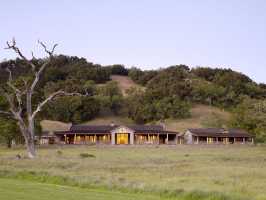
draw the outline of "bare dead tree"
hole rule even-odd
[[[32,82],[28,80],[23,80],[24,84],[23,89],[17,87],[14,83],[11,66],[7,67],[6,70],[9,74],[9,77],[6,84],[9,89],[3,91],[3,95],[6,99],[8,103],[9,107],[8,111],[4,110],[0,110],[0,114],[6,115],[15,119],[25,140],[25,144],[27,149],[28,157],[31,158],[36,158],[36,150],[34,141],[35,139],[34,121],[36,116],[47,103],[57,97],[66,95],[69,96],[75,96],[77,95],[82,96],[78,93],[68,93],[62,90],[57,91],[49,95],[47,98],[40,102],[35,110],[33,110],[32,99],[33,94],[38,83],[41,75],[50,62],[53,57],[55,49],[57,46],[57,44],[53,45],[52,49],[50,51],[47,47],[43,42],[39,41],[38,42],[48,56],[44,61],[39,68],[33,61],[35,59],[32,52],[33,59],[29,59],[24,56],[21,51],[17,46],[15,38],[11,42],[7,42],[7,47],[4,49],[12,50],[24,61],[27,63],[27,66],[30,66],[33,78]],[[23,112],[23,108],[26,108],[26,116]],[[23,101],[24,98],[27,101]]]

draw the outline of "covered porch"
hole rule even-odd
[[[61,142],[62,141],[66,144],[101,144],[111,144],[111,134],[80,134],[76,133],[78,134],[65,134],[64,137],[61,138]]]
[[[247,137],[215,137],[197,136],[193,136],[193,143],[196,144],[240,144],[253,143],[253,138]]]
[[[134,136],[134,144],[168,144],[172,145],[179,144],[180,140],[181,141],[179,137],[178,138],[178,134],[174,133],[145,133],[147,134],[141,133],[135,133]]]

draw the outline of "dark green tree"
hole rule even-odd
[[[12,142],[13,141],[20,137],[19,127],[17,125],[16,121],[14,120],[1,117],[0,120],[0,131],[1,129],[0,136],[0,142],[1,142],[7,145],[8,148],[11,148]]]
[[[261,100],[251,99],[248,97],[246,98],[245,98],[243,102],[236,107],[233,112],[233,116],[230,124],[232,127],[236,127],[244,129],[255,135],[256,135],[256,140],[259,142],[265,142],[266,140],[266,100]]]
[[[102,109],[111,111],[115,114],[118,114],[121,109],[122,109],[123,103],[124,102],[123,99],[122,93],[120,89],[115,81],[111,81],[102,86],[98,87],[97,92],[97,98],[101,104]]]

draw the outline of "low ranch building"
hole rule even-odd
[[[165,130],[164,126],[158,125],[131,125],[127,126],[110,124],[112,125],[72,125],[68,131],[44,132],[41,137],[37,136],[36,137],[40,145],[49,144],[84,144],[90,145],[94,144],[111,145],[128,145],[163,144],[173,145],[180,144],[253,144],[255,138],[244,130],[236,129],[210,128],[205,128],[189,129],[184,132],[186,133],[181,134],[177,132]]]
[[[248,143],[253,144],[254,140],[254,137],[245,131],[240,129],[228,129],[228,130],[221,128],[201,128],[197,129],[189,129],[185,132],[184,137],[185,140],[187,144],[244,144]]]
[[[112,125],[72,125],[69,131],[60,131],[54,132],[55,143],[64,144],[107,144],[116,145],[151,144],[181,144],[183,141],[183,137],[177,132],[165,130],[163,126],[159,125],[131,125],[127,126],[121,125],[116,125],[110,124]]]

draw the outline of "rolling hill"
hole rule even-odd
[[[182,132],[188,128],[200,128],[206,126],[206,123],[211,123],[214,118],[219,119],[225,123],[230,119],[231,114],[228,112],[223,110],[216,107],[198,104],[193,106],[191,110],[191,114],[190,118],[184,119],[166,119],[165,124],[168,130],[177,131]],[[90,125],[98,125],[114,123],[117,124],[133,124],[134,122],[130,119],[126,117],[122,116],[107,115],[103,115],[84,123]],[[112,81],[116,81],[123,94],[126,95],[126,90],[133,87],[138,87],[144,89],[145,88],[135,83],[127,76],[113,75],[111,77]],[[68,130],[72,123],[65,123],[57,121],[44,120],[41,123],[44,132],[45,131]],[[161,123],[159,122],[152,122],[155,123]]]
[[[182,132],[188,128],[199,128],[204,127],[204,124],[214,118],[218,118],[226,122],[230,117],[232,115],[228,112],[227,112],[215,107],[203,105],[197,104],[199,105],[194,105],[191,110],[191,117],[186,119],[168,119],[164,122],[168,130],[177,131],[178,131]],[[126,117],[120,116],[108,115],[110,116],[100,116],[96,118],[85,123],[83,124],[94,125],[98,125],[114,123],[117,124],[133,124],[134,122]],[[71,124],[55,121],[47,120],[43,120],[41,123],[42,127],[44,131],[64,130],[68,130]],[[156,123],[160,123],[158,122],[153,122]]]

